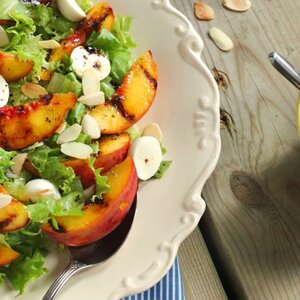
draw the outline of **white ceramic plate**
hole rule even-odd
[[[169,149],[165,159],[172,159],[173,163],[163,179],[145,183],[140,186],[138,208],[132,229],[125,243],[116,255],[101,265],[76,275],[62,290],[57,299],[117,300],[126,295],[134,294],[149,288],[161,279],[171,266],[173,262],[180,244],[192,231],[197,225],[205,209],[205,204],[201,196],[202,187],[216,165],[220,150],[219,121],[219,95],[213,77],[200,58],[203,46],[203,42],[186,18],[169,4],[169,0],[110,0],[116,14],[133,16],[133,35],[138,43],[138,47],[135,52],[136,56],[150,48],[159,68],[159,84],[158,93],[154,104],[140,125],[155,121],[160,124],[164,134],[163,144]],[[26,293],[17,300],[42,300],[42,296],[59,273],[68,263],[68,254],[54,252],[47,261],[49,273],[37,282],[28,287]],[[15,295],[8,286],[0,290],[1,300],[13,300]]]

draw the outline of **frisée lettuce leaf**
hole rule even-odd
[[[13,152],[5,151],[4,149],[0,148],[0,184],[4,183],[8,179],[6,175],[6,173],[10,167],[14,164],[11,160],[15,155],[16,153],[12,151]]]
[[[39,226],[39,224],[30,223],[24,228],[18,231],[5,234],[5,241],[16,251],[20,253],[20,256],[10,264],[0,268],[0,285],[6,277],[17,291],[21,294],[24,292],[26,284],[38,278],[47,272],[47,269],[44,267],[45,257],[47,255],[50,242],[49,238],[44,235]]]
[[[101,173],[102,168],[96,169],[94,167],[94,163],[96,159],[95,158],[91,158],[88,160],[88,164],[94,174],[95,178],[96,186],[96,191],[94,195],[92,197],[91,201],[100,200],[103,198],[103,193],[109,191],[110,187],[107,183],[107,176],[102,176]]]
[[[0,1],[0,18],[5,19],[9,19],[15,21],[15,25],[7,27],[6,31],[9,37],[9,44],[3,48],[4,51],[13,53],[18,55],[21,60],[29,60],[34,62],[33,74],[39,73],[42,68],[54,68],[46,60],[48,54],[47,50],[39,48],[39,41],[46,39],[53,39],[59,41],[70,33],[75,24],[67,20],[62,16],[58,10],[48,6],[40,5],[34,5],[13,0],[14,1]]]
[[[41,197],[37,202],[26,207],[32,222],[41,223],[46,223],[50,220],[52,220],[52,223],[55,228],[58,229],[56,222],[54,218],[57,216],[78,216],[82,215],[82,208],[84,203],[81,192],[73,192],[64,196],[58,200],[53,198],[49,196]]]

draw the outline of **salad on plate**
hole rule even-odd
[[[93,6],[88,0],[55,0],[10,1],[0,0],[0,283],[8,281],[19,293],[23,293],[27,283],[38,278],[47,272],[44,263],[48,252],[53,245],[78,246],[89,244],[105,236],[120,224],[128,212],[136,194],[138,181],[161,177],[171,162],[163,160],[162,134],[159,126],[155,122],[140,130],[135,123],[141,119],[151,106],[157,90],[157,68],[150,50],[145,51],[134,61],[131,50],[137,45],[130,34],[131,17],[116,15],[108,2],[101,2]]]

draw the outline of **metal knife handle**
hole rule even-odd
[[[275,68],[287,79],[296,87],[300,90],[300,73],[296,70],[292,64],[287,61],[283,56],[276,52],[270,52],[269,57],[270,61]]]

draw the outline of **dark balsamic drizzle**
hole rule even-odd
[[[89,45],[88,45],[84,46],[84,47],[89,54],[98,54],[98,53],[97,49]]]
[[[53,96],[53,94],[48,94],[46,95],[40,96],[40,100],[47,104],[52,100]]]

